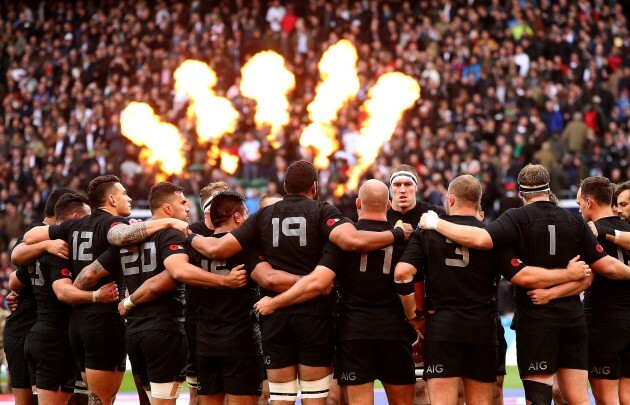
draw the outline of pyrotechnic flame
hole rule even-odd
[[[231,175],[237,171],[239,164],[240,160],[238,156],[221,149],[218,144],[212,144],[208,152],[208,157],[209,161],[212,165],[216,165],[219,159],[221,160],[221,170]]]
[[[241,69],[241,81],[240,86],[241,94],[256,101],[255,121],[258,128],[268,124],[271,128],[268,138],[273,148],[278,148],[280,145],[276,137],[280,130],[288,123],[290,118],[288,113],[289,105],[286,95],[295,88],[295,76],[284,66],[284,58],[275,52],[271,51],[264,51],[253,56]]]
[[[238,113],[227,98],[217,96],[214,90],[217,80],[216,73],[205,63],[193,60],[185,60],[174,73],[175,83],[175,89],[183,91],[187,94],[191,102],[186,114],[191,119],[196,119],[196,127],[199,141],[203,143],[219,138],[225,134],[234,132],[238,118]]]
[[[420,96],[420,87],[414,79],[399,72],[384,73],[369,91],[369,97],[363,106],[368,116],[364,122],[360,131],[361,138],[357,146],[358,162],[348,170],[348,180],[345,186],[335,190],[335,195],[341,196],[346,189],[357,190],[360,178],[366,170],[376,159],[382,145],[390,139],[404,111],[411,107]]]
[[[170,174],[181,173],[186,164],[186,160],[183,153],[184,140],[179,131],[174,125],[163,122],[154,113],[153,109],[145,103],[131,102],[123,111],[120,118],[121,126],[121,133],[135,144],[145,148],[140,154],[140,160],[157,167],[165,173]]]
[[[356,48],[349,40],[341,40],[328,48],[324,53],[318,65],[321,79],[316,88],[316,96],[308,106],[309,116],[312,122],[303,132],[300,139],[300,144],[305,147],[312,146],[316,152],[314,164],[319,168],[329,167],[328,157],[340,148],[334,132],[329,124],[336,120],[339,111],[345,103],[354,98],[359,90],[360,84],[356,69],[356,64],[358,58]]]

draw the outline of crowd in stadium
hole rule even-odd
[[[0,13],[2,18],[0,75],[3,124],[0,129],[0,277],[5,285],[12,267],[7,251],[32,220],[42,217],[45,201],[53,190],[62,186],[84,191],[92,178],[106,173],[117,174],[133,199],[144,199],[155,178],[155,170],[138,164],[139,149],[120,134],[119,114],[130,101],[148,102],[163,118],[177,125],[189,141],[190,172],[172,179],[193,196],[209,181],[223,180],[253,199],[266,192],[283,192],[283,175],[289,162],[313,156],[298,143],[302,129],[309,123],[305,106],[312,100],[318,79],[317,63],[324,49],[342,38],[350,39],[358,48],[361,89],[355,100],[342,110],[334,127],[343,148],[334,155],[330,168],[320,171],[320,196],[333,202],[345,216],[354,217],[354,197],[332,198],[333,187],[345,181],[345,170],[356,161],[356,141],[363,116],[359,107],[380,73],[397,70],[417,78],[422,88],[421,100],[407,114],[366,176],[386,181],[391,167],[406,162],[419,171],[419,198],[441,206],[449,182],[459,174],[472,174],[484,184],[482,207],[488,219],[496,217],[497,200],[509,207],[516,190],[516,176],[525,163],[539,162],[551,172],[551,188],[558,196],[573,198],[580,180],[590,175],[604,175],[616,183],[630,179],[630,73],[628,20],[620,2],[598,0],[525,2],[487,1],[294,1],[159,1],[3,2]],[[172,73],[186,58],[207,61],[219,75],[217,91],[229,98],[241,114],[235,136],[223,138],[223,148],[241,156],[243,169],[231,177],[209,164],[181,105],[175,103]],[[253,102],[240,96],[238,86],[239,69],[254,53],[271,48],[283,55],[297,82],[291,98],[291,122],[283,131],[281,148],[273,151],[253,122]]]

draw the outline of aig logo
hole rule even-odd
[[[343,372],[341,376],[341,380],[346,381],[354,381],[356,380],[356,376],[355,372]]]
[[[542,361],[540,362],[530,363],[528,370],[529,371],[533,370],[534,371],[546,370],[547,368],[547,363],[546,361]]]
[[[443,372],[443,366],[442,364],[439,364],[435,365],[428,365],[426,368],[426,372],[431,373],[436,373],[438,374]]]
[[[265,365],[270,365],[271,363],[271,361],[270,356],[266,356],[265,355],[264,360]]]
[[[597,375],[608,375],[612,372],[611,371],[609,366],[593,366],[592,370],[591,368],[591,373]]]

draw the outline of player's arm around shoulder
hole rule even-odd
[[[614,229],[603,225],[603,224],[591,221],[587,223],[597,239],[601,240],[605,239],[627,250],[630,250],[630,232],[626,232]]]
[[[447,238],[465,247],[481,250],[487,250],[492,249],[493,245],[492,238],[486,229],[482,228],[457,224],[439,218],[437,214],[433,211],[429,211],[423,214],[420,220],[419,227],[423,229],[434,230],[438,232]]]
[[[355,228],[353,224],[346,222],[335,227],[329,234],[329,240],[344,250],[350,252],[369,252],[387,247],[397,241],[409,239],[413,229],[410,224],[401,224],[392,230],[378,232],[368,231],[360,231]]]
[[[286,291],[298,282],[301,278],[301,276],[293,274],[280,270],[274,269],[269,262],[264,261],[257,264],[251,274],[251,278],[261,287],[269,291],[282,292]]]
[[[201,254],[211,259],[226,259],[238,253],[243,250],[243,248],[237,238],[231,233],[229,233],[220,238],[205,237],[195,234],[190,234],[187,239],[190,245]]]
[[[311,273],[301,279],[285,292],[272,298],[270,297],[264,297],[253,306],[261,315],[270,315],[279,309],[310,300],[326,292],[333,281],[335,277],[334,271],[322,265],[318,265]]]
[[[245,285],[247,278],[247,272],[243,269],[244,265],[235,266],[227,275],[219,275],[208,272],[190,263],[188,255],[184,253],[178,254],[173,254],[164,259],[164,265],[166,270],[172,278],[179,282],[193,286],[212,287],[241,288]]]

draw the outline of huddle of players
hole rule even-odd
[[[607,265],[595,266],[603,255],[586,225],[568,217],[522,216],[536,223],[523,234],[546,229],[549,256],[561,256],[545,262],[534,252],[544,240],[534,239],[535,246],[496,249],[490,253],[457,245],[460,230],[447,239],[434,232],[417,230],[405,250],[411,227],[394,228],[387,220],[397,216],[389,207],[389,193],[385,184],[371,179],[362,186],[357,201],[359,222],[349,224],[333,206],[315,201],[318,171],[308,162],[297,162],[289,167],[284,180],[288,196],[248,217],[241,195],[224,190],[202,201],[206,220],[190,226],[195,231],[186,242],[188,205],[180,187],[164,182],[153,187],[149,197],[153,221],[129,224],[130,200],[116,177],[105,175],[91,182],[87,202],[74,193],[72,208],[62,215],[63,198],[56,226],[33,228],[24,237],[32,253],[47,239],[66,239],[69,249],[55,252],[73,259],[68,263],[45,254],[30,271],[17,272],[17,279],[35,290],[40,329],[33,327],[27,338],[27,357],[33,340],[37,353],[68,353],[70,346],[85,375],[92,403],[111,403],[120,385],[127,349],[134,373],[156,403],[174,403],[186,373],[186,331],[190,356],[189,377],[195,368],[199,403],[223,403],[225,393],[233,402],[255,403],[263,376],[256,323],[250,308],[257,298],[256,281],[264,298],[255,305],[263,317],[259,318],[271,400],[294,402],[300,385],[303,403],[324,403],[332,380],[332,362],[336,344],[336,376],[351,403],[367,403],[373,400],[373,379],[382,380],[390,403],[412,404],[415,379],[411,345],[418,335],[425,341],[425,371],[433,403],[455,403],[459,377],[463,377],[468,402],[491,403],[497,368],[496,278],[501,273],[523,288],[572,288],[573,298],[558,298],[544,306],[533,305],[527,294],[516,300],[524,331],[533,324],[537,333],[559,321],[573,326],[577,285],[583,286],[591,275],[587,265],[563,251],[583,246],[582,258],[597,271],[622,278],[630,271],[603,258]],[[474,178],[462,175],[449,186],[446,216],[439,220],[430,214],[423,217],[424,225],[443,232],[447,219],[482,231],[478,206],[482,188]],[[39,393],[66,403],[74,373],[72,365],[41,355],[31,360]],[[534,359],[535,377],[574,368],[570,363]],[[392,190],[402,181],[418,182],[415,174],[408,170],[394,170],[391,177]],[[338,292],[336,337],[330,313],[334,294],[328,294],[335,278]],[[414,296],[413,280],[426,279],[426,303]],[[545,403],[537,386],[526,385],[526,394],[532,403]],[[123,294],[125,284],[129,295],[117,307],[127,319],[126,332],[115,303]],[[55,328],[58,340],[34,338],[51,332],[45,328]],[[564,239],[578,236],[580,242],[564,248]],[[520,187],[544,186],[544,181],[531,185],[519,176]],[[601,234],[620,239],[608,226]],[[548,186],[533,193],[548,196]],[[534,265],[569,269],[550,271]],[[521,374],[525,377],[523,362],[519,351]],[[56,298],[55,311],[46,310]],[[64,302],[75,304],[72,311]]]

